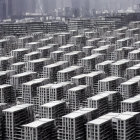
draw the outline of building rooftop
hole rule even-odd
[[[86,74],[86,77],[93,77],[98,75],[104,73],[103,71],[96,71]]]
[[[135,54],[140,53],[140,49],[136,49],[138,50],[134,50],[130,52],[128,53],[130,54]]]
[[[12,66],[25,65],[25,62],[16,62],[18,63],[13,63]]]
[[[88,41],[98,41],[102,39],[100,38],[94,38],[87,40]]]
[[[72,77],[72,79],[78,79],[86,77],[86,74],[82,74]]]
[[[107,95],[108,94],[109,95],[118,93],[118,91],[106,91],[102,92],[99,92],[99,95]]]
[[[7,39],[0,39],[0,43],[7,42],[9,40]]]
[[[134,116],[129,115],[125,114],[127,115],[123,114],[119,114],[121,115],[114,117],[117,119],[125,121],[128,120]]]
[[[83,51],[72,51],[72,52],[64,54],[64,56],[69,55],[75,55],[81,53]]]
[[[125,121],[130,119],[136,115],[140,114],[139,112],[124,112],[122,113],[121,113],[117,116],[113,117],[116,119],[120,120]]]
[[[64,64],[68,63],[68,61],[59,61],[57,62],[43,67],[50,68],[57,67],[58,66],[62,66]]]
[[[1,88],[12,87],[12,85],[7,84],[2,84],[4,85],[0,85],[0,90]]]
[[[28,56],[37,54],[41,54],[39,52],[35,51],[33,52],[31,52],[24,55]]]
[[[45,124],[49,122],[55,121],[53,119],[49,119],[43,118],[41,119],[40,119],[25,125],[22,125],[23,127],[36,128],[40,127]]]
[[[131,60],[123,59],[118,61],[117,61],[111,64],[114,65],[122,65],[123,64],[131,62],[129,61]]]
[[[85,114],[86,113],[80,112],[73,112],[71,113],[66,115],[61,118],[64,118],[75,119]]]
[[[94,46],[85,46],[82,48],[88,48],[86,49],[91,48],[92,49],[96,47]]]
[[[133,66],[126,69],[128,70],[133,70],[140,69],[140,66],[136,65],[138,66]]]
[[[18,38],[21,40],[24,39],[33,38],[30,36],[25,36],[23,37]]]
[[[130,39],[132,39],[128,37],[126,38],[122,38],[124,39],[117,40],[117,42],[121,42],[126,41]]]
[[[28,51],[30,49],[26,48],[19,48],[11,51],[13,52],[17,52]]]
[[[19,111],[19,110],[27,108],[33,106],[32,104],[21,104],[23,105],[18,105],[8,108],[2,111],[4,112],[8,112],[13,113]]]
[[[57,88],[55,89],[63,87],[67,85],[72,84],[71,82],[61,82],[57,83],[52,85],[54,86],[50,87],[54,89]]]
[[[75,38],[80,38],[84,36],[82,35],[78,35],[74,36],[71,37]]]
[[[111,113],[113,112],[109,113],[99,117],[101,119],[105,119],[110,120],[115,117],[121,114],[119,113]]]
[[[47,37],[49,38],[45,38],[38,40],[41,42],[47,41],[53,39],[53,37]]]
[[[121,85],[131,85],[135,83],[138,83],[140,80],[140,76],[136,76],[132,78],[125,82],[121,83]]]
[[[60,73],[66,73],[76,70],[83,67],[80,66],[71,66],[62,70],[58,71]]]
[[[75,119],[81,116],[86,115],[86,114],[91,112],[92,111],[96,109],[90,108],[85,108],[87,109],[83,109],[75,111],[64,116],[62,117],[65,118]]]
[[[82,112],[83,111],[85,113],[89,113],[96,110],[97,111],[99,109],[95,108],[82,108],[76,111],[77,112]]]
[[[49,88],[55,84],[45,84],[47,85],[40,86],[40,88]]]
[[[127,30],[130,31],[140,30],[140,28],[132,28],[130,29]]]
[[[138,41],[133,44],[140,44],[140,41]]]
[[[99,100],[105,98],[109,96],[108,94],[98,94],[96,95],[95,95],[91,97],[88,98],[88,100]]]
[[[37,49],[40,50],[44,50],[49,49],[54,47],[52,46],[46,45],[48,46],[44,46]]]
[[[101,46],[98,48],[92,49],[95,51],[107,50],[108,49],[112,46],[108,45],[104,45],[106,46]],[[100,42],[101,42],[101,41],[100,40]]]
[[[133,97],[128,99],[127,99],[121,102],[124,103],[133,103],[140,102],[140,97],[138,98],[134,97],[136,98]]]
[[[30,72],[32,71],[28,72],[25,72],[14,75],[11,76],[15,78],[27,76],[32,74],[36,74],[36,72]]]
[[[68,90],[69,91],[75,91],[82,90],[86,88],[90,88],[89,87],[88,85],[81,85],[74,87]]]
[[[65,45],[58,48],[61,49],[72,47],[75,45],[73,44],[69,44]]]
[[[29,42],[31,43],[27,43],[27,45],[36,45],[40,43],[41,42]]]
[[[0,61],[8,60],[14,57],[11,56],[9,57],[3,57],[5,56],[1,57],[0,56]]]
[[[64,53],[64,51],[57,50],[57,51],[50,52],[53,54],[56,53],[56,54],[59,53]]]
[[[96,58],[100,56],[103,56],[103,54],[97,53],[95,54],[93,54],[89,56],[82,58],[82,60],[87,60]]]
[[[49,108],[54,107],[63,103],[65,103],[65,101],[51,101],[51,102],[41,105],[41,107],[48,107]]]
[[[127,112],[123,112],[122,115],[127,115],[134,116],[140,114],[140,112],[133,112],[125,111]]]
[[[28,85],[26,86],[31,85],[32,85],[44,82],[45,81],[49,81],[49,78],[38,78],[40,79],[35,79],[25,83],[22,84],[24,85]]]
[[[35,59],[27,62],[33,63],[37,63],[46,61],[51,59],[49,58],[38,58],[40,59]]]
[[[121,77],[111,76],[108,77],[98,81],[102,82],[107,82],[116,80],[121,79]]]
[[[7,74],[7,72],[5,71],[0,71],[0,76],[3,76]]]
[[[107,61],[103,61],[103,62],[96,64],[99,65],[104,65],[111,64],[115,61],[108,60]]]
[[[98,118],[96,119],[91,121],[86,124],[91,125],[89,124],[94,125],[100,125],[105,123],[109,121],[111,119],[104,118],[106,119],[102,118]]]
[[[134,50],[134,48],[132,47],[124,47],[116,49],[116,51],[120,51],[127,50]]]

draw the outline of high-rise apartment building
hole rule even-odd
[[[80,74],[83,73],[83,67],[81,66],[71,66],[62,70],[58,71],[57,76],[57,82],[60,82],[71,81],[71,79],[72,77]]]
[[[30,71],[37,72],[38,76],[43,77],[43,67],[46,65],[48,65],[52,63],[51,59],[49,58],[42,58],[33,60],[27,62],[25,66],[26,71]]]
[[[103,71],[96,71],[86,74],[86,84],[90,86],[93,94],[97,94],[98,92],[98,84],[99,80],[103,79],[107,76],[106,75]]]
[[[57,62],[43,67],[43,77],[49,78],[51,82],[57,82],[57,72],[63,69],[64,69],[69,66],[69,62],[67,61],[59,61]]]
[[[85,108],[78,110],[66,115],[62,117],[62,136],[61,140],[82,140],[86,139],[86,128],[85,124],[89,121],[98,117],[97,109],[91,108]]]
[[[140,58],[140,49],[135,49],[137,50],[134,50],[130,52],[129,51],[128,58],[128,59],[133,60],[139,60]]]
[[[96,66],[96,70],[103,71],[105,72],[107,76],[110,76],[111,74],[111,64],[115,61],[107,60],[108,61],[104,61],[100,63],[96,64],[95,68]]]
[[[63,59],[64,52],[62,51],[54,51],[50,53],[50,58],[55,62],[64,60]]]
[[[82,50],[85,54],[85,56],[90,56],[91,55],[91,51],[96,47],[92,46],[84,46],[82,49]]]
[[[39,52],[35,51],[36,52],[32,52],[24,55],[24,62],[31,61],[32,60],[39,59],[41,55]]]
[[[63,60],[64,59],[66,61],[68,61],[70,66],[75,65],[81,64],[80,63],[81,60],[84,56],[84,52],[80,51],[72,51],[72,52],[64,54]]]
[[[40,110],[40,114],[41,118],[45,118],[54,119],[58,120],[59,119],[66,114],[66,102],[64,101],[51,101],[45,104],[41,105]]]
[[[40,79],[35,79],[28,82],[23,83],[22,86],[22,99],[24,103],[34,104],[34,108],[35,114],[38,110],[39,106],[39,100],[38,91],[37,91],[40,86],[47,84],[51,81],[50,80],[46,78],[38,78]]]
[[[49,58],[50,57],[50,53],[57,50],[58,46],[57,44],[50,44],[49,46],[49,44],[46,46],[44,46],[37,49],[40,53],[42,58]]]
[[[94,54],[90,56],[85,57],[81,59],[81,64],[84,68],[84,72],[87,73],[91,72],[95,70],[95,65],[104,61],[104,59],[105,59],[103,54],[95,53],[97,54]]]
[[[125,111],[134,112],[140,112],[139,105],[140,107],[140,96],[138,95],[133,97],[132,97],[123,101],[121,101],[121,112],[127,112]]]
[[[132,61],[124,59],[117,61],[111,64],[111,75],[113,76],[124,77],[126,73],[126,69],[131,66],[133,65]]]
[[[68,44],[63,46],[62,46],[58,48],[59,51],[63,51],[64,53],[68,53],[74,51],[76,51],[76,46],[73,44]]]
[[[97,53],[101,54],[105,54],[105,59],[110,60],[111,60],[111,55],[112,53],[115,49],[115,45],[105,45],[101,46],[92,50],[91,53],[94,54],[99,54]],[[99,43],[100,43],[100,42],[99,41]]]
[[[112,140],[113,138],[113,134],[111,124],[111,119],[108,119],[98,118],[96,119],[91,121],[87,123],[87,140],[96,140],[94,139],[99,140],[104,140],[102,139]]]
[[[0,103],[5,103],[10,104],[15,103],[15,94],[12,86],[11,85],[3,84],[5,85],[0,85]]]
[[[22,139],[27,140],[34,140],[32,139],[37,140],[57,140],[56,132],[55,123],[54,125],[54,120],[52,119],[41,118],[41,119],[35,121],[27,124],[22,125]]]
[[[13,63],[11,66],[11,70],[17,71],[16,72],[17,74],[25,72],[25,62],[16,62],[18,63]]]
[[[88,107],[90,108],[94,108],[98,109],[98,112],[100,116],[105,114],[109,112],[108,108],[109,110],[108,103],[108,94],[100,94],[93,96],[89,98],[87,98],[88,103]]]
[[[4,139],[14,140],[17,139],[21,139],[22,134],[21,131],[23,129],[20,127],[24,124],[29,123],[34,120],[33,109],[33,105],[31,104],[24,104],[20,105],[17,105],[10,108],[6,109],[2,111],[4,115]]]
[[[133,65],[133,66],[126,69],[126,73],[125,77],[128,79],[130,79],[136,76],[140,75],[140,64],[135,64],[137,65]]]
[[[51,101],[61,100],[66,98],[66,94],[67,90],[73,87],[75,87],[73,86],[75,85],[70,82],[59,82],[61,83],[54,84],[50,83],[52,84],[49,84],[42,86],[41,85],[38,89],[39,103],[39,105],[42,105]]]
[[[86,74],[81,74],[76,76],[75,76],[71,78],[71,82],[75,84],[77,85],[75,86],[81,85],[85,85],[86,83]]]
[[[0,57],[0,70],[2,71],[6,71],[6,70],[10,69],[11,64],[15,63],[14,62],[14,57]]]
[[[37,78],[37,73],[35,72],[23,72],[25,73],[21,73],[14,75],[12,75],[10,83],[14,88],[14,90],[16,94],[17,98],[18,96],[22,97],[22,84],[26,82],[30,81],[36,78]]]
[[[69,109],[70,113],[71,111],[75,111],[77,110],[81,107],[86,107],[86,99],[91,96],[91,91],[90,86],[86,85],[80,85],[76,87],[74,87],[68,90],[66,96],[66,100],[68,101]]]
[[[119,89],[121,96],[122,94],[122,96],[124,100],[137,95],[137,93],[138,95],[140,90],[139,86],[140,76],[135,76],[137,77],[134,77],[125,82],[121,83],[120,86],[120,91]]]
[[[24,55],[28,53],[29,51],[29,49],[25,48],[22,48],[18,49],[11,51],[11,56],[15,57],[16,58],[16,62],[23,62],[24,60]]]
[[[113,118],[112,121],[113,127],[112,125],[113,129],[113,135],[114,133],[113,137],[118,140],[123,140],[121,139],[127,140],[131,140],[139,138],[139,135],[137,127],[139,123],[139,119],[140,115],[138,112],[125,112]]]
[[[99,80],[98,86],[98,90],[99,92],[108,91],[113,91],[117,90],[120,86],[120,84],[124,81],[123,78],[119,77],[111,76],[106,78],[105,78],[101,80]]]

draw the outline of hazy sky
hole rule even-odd
[[[40,1],[40,7],[45,8],[43,9],[48,9],[52,7],[56,7],[58,10],[58,8],[71,7],[76,7],[74,8],[79,7],[80,9],[80,5],[81,6],[83,2],[84,4],[82,5],[86,5],[86,2],[89,1],[89,9],[105,10],[106,9],[116,10],[121,9],[126,9],[131,6],[131,7],[136,4],[140,3],[140,0],[36,0],[37,2],[37,6]],[[47,3],[48,1],[48,5],[43,4],[46,3]]]

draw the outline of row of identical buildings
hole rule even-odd
[[[127,26],[116,29],[109,28],[109,26],[92,27],[74,30],[69,30],[66,32],[57,32],[49,34],[41,32],[34,32],[21,36],[3,36],[0,40],[0,140],[139,140],[140,138],[140,52],[140,21],[132,22]]]

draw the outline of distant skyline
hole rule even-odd
[[[129,8],[129,7],[133,7],[136,4],[140,4],[140,1],[138,0],[0,0],[0,19],[3,18],[8,18],[12,16],[18,16],[23,15],[27,13],[41,13],[54,14],[52,13],[56,11],[56,9],[62,9],[66,7],[70,7],[71,8],[79,15],[79,11],[81,11],[85,16],[88,15],[90,10],[94,9],[98,11],[102,11],[106,10],[111,11],[116,11],[121,9],[125,10]]]

